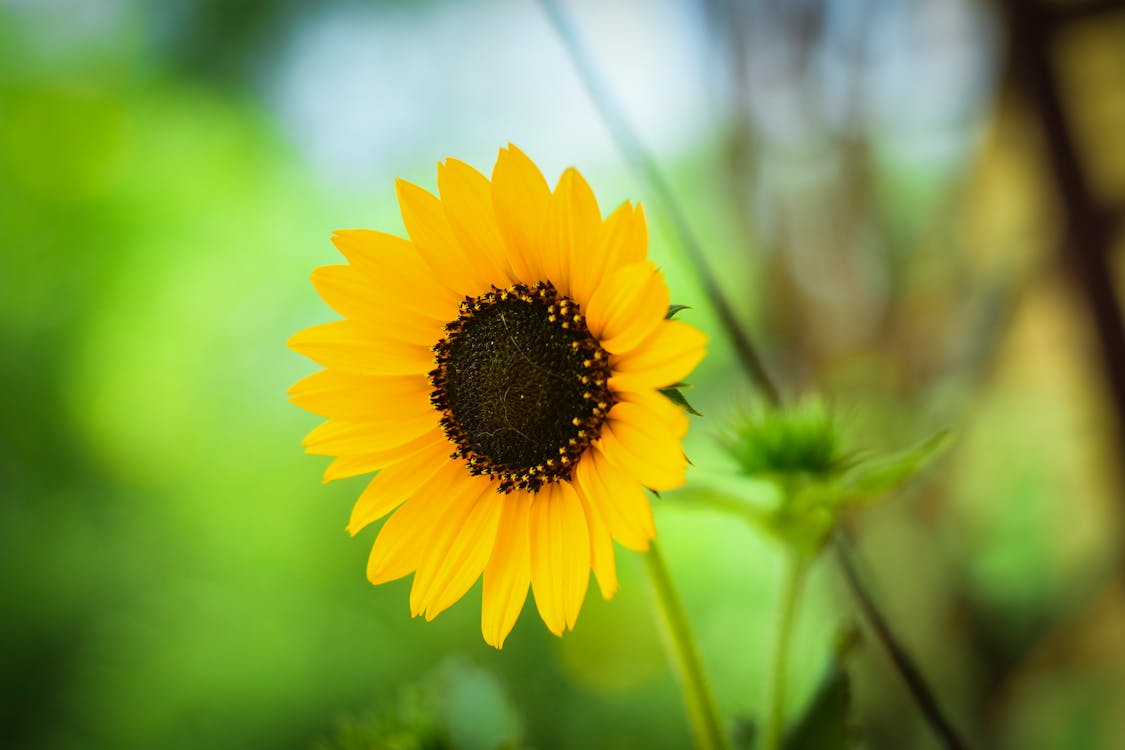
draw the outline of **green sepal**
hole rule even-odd
[[[810,397],[782,408],[760,403],[736,421],[720,439],[734,460],[742,476],[772,483],[780,491],[777,504],[751,514],[727,504],[726,510],[738,510],[739,514],[800,556],[810,559],[822,550],[846,508],[878,496],[901,485],[925,468],[948,447],[952,439],[949,431],[942,431],[906,450],[884,455],[850,453],[842,449],[842,439],[832,412],[821,398]]]
[[[697,410],[691,405],[683,394],[681,390],[690,386],[684,383],[677,383],[672,386],[659,390],[663,395],[692,415],[703,417],[703,414]]]
[[[691,309],[689,306],[676,304],[670,305],[666,314],[665,319],[672,319],[677,314],[681,311],[687,309]]]
[[[821,476],[806,474],[768,475],[764,477],[776,482],[782,491],[783,502],[766,514],[766,531],[800,554],[814,556],[823,548],[836,525],[840,514],[848,507],[872,500],[900,486],[923,470],[952,443],[952,434],[948,431],[942,431],[906,450],[865,460],[855,460],[838,473]]]
[[[776,479],[780,483],[795,477],[816,477],[827,480],[838,475],[845,466],[839,448],[840,440],[834,418],[827,405],[820,398],[810,397],[785,407],[759,403],[735,420],[728,431],[720,436],[720,440],[745,475]]]

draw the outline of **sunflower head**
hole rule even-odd
[[[552,191],[535,165],[513,145],[501,150],[490,179],[452,158],[438,165],[438,196],[401,180],[396,187],[409,240],[370,230],[338,230],[332,239],[348,263],[315,269],[312,279],[323,299],[343,317],[293,335],[288,345],[326,368],[295,384],[289,393],[295,404],[328,418],[304,439],[308,452],[335,457],[324,480],[377,472],[356,503],[347,529],[353,534],[389,514],[376,538],[368,563],[368,578],[376,584],[413,574],[411,611],[431,619],[459,599],[483,575],[482,631],[487,642],[501,648],[531,589],[541,618],[556,635],[574,626],[592,570],[604,597],[617,589],[613,541],[642,552],[655,533],[645,489],[664,490],[682,485],[687,464],[679,443],[688,428],[687,416],[659,391],[683,380],[704,355],[705,336],[688,324],[666,318],[670,298],[662,275],[648,259],[644,211],[626,202],[603,219],[590,187],[575,169],[566,170]]]
[[[487,475],[500,480],[500,492],[520,490],[535,492],[545,484],[569,479],[576,464],[599,431],[615,399],[607,384],[611,374],[608,354],[590,333],[576,303],[559,295],[550,282],[541,282],[530,288],[522,284],[492,291],[471,302],[462,301],[460,318],[446,326],[447,334],[434,346],[437,366],[431,373],[431,404],[442,412],[443,431],[457,447],[453,455],[464,459],[473,475]]]

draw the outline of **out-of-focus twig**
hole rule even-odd
[[[967,750],[967,746],[943,713],[937,700],[917,667],[896,638],[861,579],[847,541],[840,531],[833,539],[834,548],[846,581],[871,628],[884,648],[931,728],[948,750]]]
[[[686,708],[699,750],[730,750],[730,741],[721,723],[711,689],[706,677],[687,616],[657,543],[653,539],[649,549],[643,556],[657,602],[673,665],[680,681]]]
[[[1125,321],[1114,289],[1110,255],[1113,235],[1113,216],[1096,198],[1084,172],[1070,123],[1065,112],[1058,80],[1051,58],[1052,40],[1058,29],[1052,23],[1051,16],[1037,0],[1005,0],[1004,4],[1010,35],[1010,54],[1014,68],[1029,103],[1034,108],[1042,129],[1047,160],[1057,188],[1057,196],[1064,211],[1065,233],[1060,255],[1072,268],[1084,292],[1101,349],[1105,381],[1112,396],[1118,428],[1125,432]],[[1125,545],[1119,545],[1121,566],[1125,571]],[[1125,539],[1125,527],[1118,532]]]
[[[617,147],[621,150],[630,166],[637,170],[659,199],[665,212],[669,217],[701,284],[738,356],[741,365],[756,386],[773,405],[780,403],[780,395],[750,339],[743,329],[708,265],[703,251],[667,181],[655,161],[642,144],[597,73],[571,20],[555,0],[540,1],[566,49],[595,106],[604,120]]]
[[[749,338],[743,330],[705,261],[702,249],[689,226],[679,204],[653,159],[644,148],[607,90],[585,50],[580,37],[571,20],[555,0],[540,0],[563,43],[596,107],[604,120],[616,144],[631,165],[648,181],[670,215],[694,269],[716,309],[725,332],[731,339],[744,369],[773,405],[780,403],[779,392],[766,372]],[[964,750],[967,746],[959,740],[946,721],[925,681],[909,659],[848,559],[841,555],[842,565],[851,590],[878,634],[879,639],[909,687],[923,714],[950,750]]]
[[[1125,0],[1085,0],[1085,2],[1075,2],[1059,4],[1052,3],[1049,7],[1043,9],[1050,17],[1052,24],[1059,25],[1077,21],[1092,19],[1105,14],[1119,12],[1125,10]]]

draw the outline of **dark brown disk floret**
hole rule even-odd
[[[546,483],[569,479],[576,463],[599,432],[614,401],[607,384],[610,376],[609,355],[590,333],[577,303],[559,294],[549,282],[530,287],[520,284],[462,300],[459,318],[445,325],[445,335],[433,348],[437,365],[430,373],[432,405],[442,413],[441,426],[456,448],[452,455],[465,460],[474,475],[488,475],[500,481],[500,491],[524,490],[535,492]]]

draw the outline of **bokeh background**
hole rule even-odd
[[[500,145],[516,142],[553,178],[573,163],[592,181],[605,212],[627,198],[647,203],[655,256],[688,320],[711,334],[711,354],[694,376],[690,486],[655,501],[657,524],[727,722],[761,717],[781,566],[779,550],[751,528],[692,502],[729,469],[713,436],[753,395],[652,188],[620,154],[541,6],[523,2],[0,0],[0,745],[16,748],[231,748],[394,747],[681,748],[691,741],[637,555],[618,549],[622,591],[607,604],[592,589],[575,632],[554,639],[529,603],[502,653],[479,637],[479,587],[432,624],[408,617],[408,580],[372,589],[363,576],[374,528],[351,540],[343,528],[363,478],[321,486],[326,459],[303,455],[299,441],[317,420],[286,403],[285,388],[316,368],[283,346],[291,332],[333,318],[307,281],[311,268],[339,260],[328,240],[332,228],[369,227],[401,232],[392,183],[397,175],[434,189],[436,160],[456,155],[488,173]],[[978,748],[1125,748],[1125,618],[1122,492],[1122,319],[1111,294],[1125,279],[1125,11],[1118,2],[992,3],[967,0],[665,0],[562,3],[605,86],[662,168],[723,286],[786,394],[819,389],[836,403],[853,449],[899,448],[948,426],[958,438],[944,458],[901,492],[849,519],[870,587],[953,719]],[[878,645],[862,628],[850,661],[857,747],[938,748]],[[799,713],[828,665],[838,634],[860,621],[831,558],[815,567],[793,651],[790,712]]]

